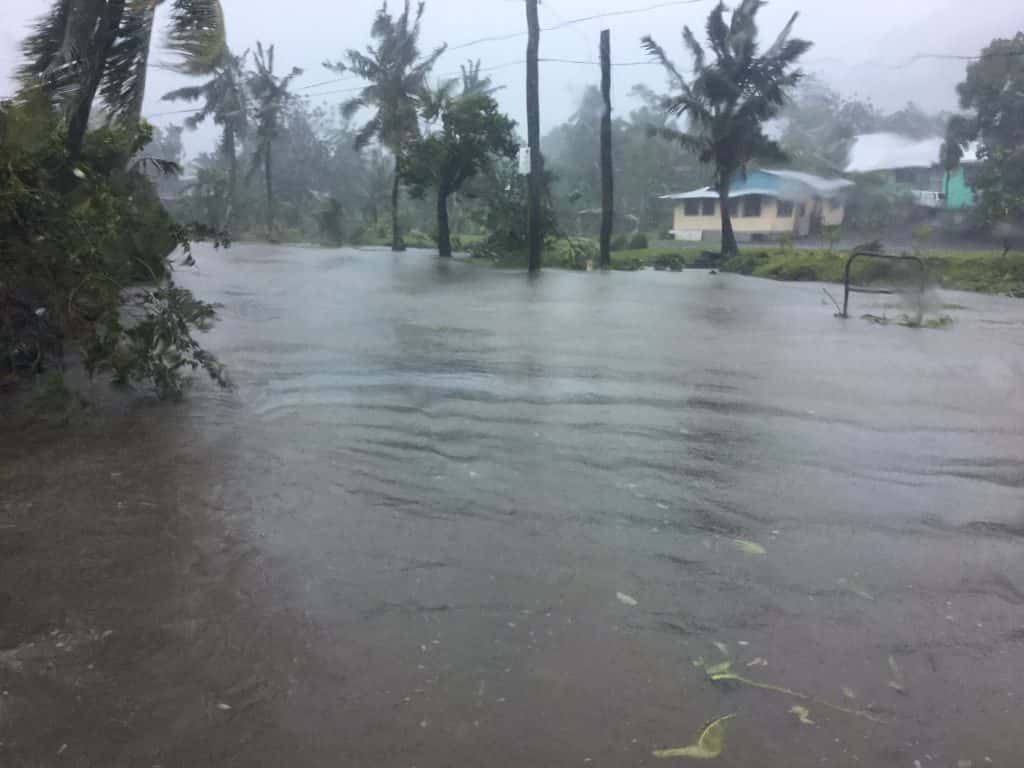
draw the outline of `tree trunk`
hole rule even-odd
[[[613,176],[610,86],[611,87],[610,52],[610,30],[603,30],[600,35],[601,93],[604,106],[600,126],[600,150],[601,174],[602,211],[599,260],[601,269],[610,268],[610,243],[612,234],[614,217]]]
[[[721,220],[721,256],[723,260],[738,255],[739,251],[732,224],[729,208],[729,196],[730,186],[728,182],[719,183],[719,200]]]
[[[66,144],[70,161],[75,162],[79,159],[88,125],[92,105],[106,69],[106,63],[115,40],[123,17],[126,0],[110,0],[105,7],[85,70],[85,77],[79,88],[76,105],[69,120]]]
[[[437,221],[439,257],[451,258],[452,250],[450,236],[450,230],[447,204],[448,192],[439,187],[437,195]]]
[[[540,147],[538,55],[540,34],[538,12],[538,0],[526,0],[528,32],[526,86],[527,98],[527,123],[528,143],[530,150],[530,171],[528,179],[528,266],[531,273],[539,271],[541,267],[541,252],[544,233],[541,230],[541,196],[543,192],[543,168]]]
[[[273,241],[275,234],[274,217],[272,172],[271,155],[272,147],[268,144],[264,157],[265,184],[266,188],[267,204],[267,209],[266,213],[267,221],[267,234],[268,240]]]
[[[227,206],[220,228],[225,231],[230,231],[237,202],[237,157],[234,130],[230,127],[225,127],[224,144],[229,164],[229,188]]]
[[[399,251],[403,250],[403,246],[399,229],[399,204],[400,182],[400,165],[398,156],[396,152],[391,198],[392,236],[392,240],[391,247],[393,251]]]

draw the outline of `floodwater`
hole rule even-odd
[[[203,250],[181,281],[222,306],[222,321],[205,340],[229,367],[237,389],[223,393],[202,382],[181,405],[136,399],[81,426],[5,438],[0,457],[0,764],[19,766],[635,766],[665,764],[651,750],[690,745],[710,719],[732,714],[718,765],[769,768],[824,766],[1020,766],[1024,663],[1024,303],[989,296],[942,294],[954,326],[928,331],[837,319],[819,284],[786,284],[705,272],[584,274],[548,271],[539,278],[438,259],[428,254],[238,245],[223,253]],[[736,674],[769,688],[710,681],[705,668],[730,658]],[[800,723],[792,706],[806,706],[813,724]],[[855,312],[881,310],[857,295]]]

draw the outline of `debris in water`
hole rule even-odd
[[[720,756],[724,748],[726,722],[736,715],[728,715],[714,720],[707,725],[701,733],[696,743],[686,747],[652,751],[653,756],[660,759],[671,758],[713,759]]]
[[[849,687],[844,685],[840,687],[843,694],[846,698],[851,700],[855,700],[856,696],[855,692]]]
[[[227,711],[232,709],[232,707],[225,703],[221,702],[217,704],[218,709],[222,710],[223,711]]]
[[[755,542],[739,539],[734,539],[733,542],[736,547],[742,552],[749,555],[755,555],[762,556],[767,554],[766,549],[761,545]]]
[[[638,601],[636,599],[629,595],[621,592],[617,592],[616,595],[617,599],[623,604],[627,606],[634,607],[638,605]]]
[[[886,723],[889,722],[866,709],[853,709],[832,703],[786,687],[756,681],[738,674],[731,670],[731,661],[705,669],[707,676],[714,682],[735,683],[782,694],[806,701],[812,701],[833,710],[860,717],[876,723]]]
[[[888,686],[900,693],[905,693],[904,679],[900,668],[891,654],[888,658],[888,663],[893,676],[893,679],[889,681]]]
[[[762,657],[757,657],[752,660],[746,663],[746,665],[748,668],[760,666],[767,666],[768,662]]]
[[[713,641],[713,644],[724,656],[729,657],[730,653],[727,645],[722,642],[718,641]]]
[[[815,725],[815,721],[810,719],[810,710],[807,708],[799,705],[795,705],[790,708],[789,712],[795,715],[800,723],[806,725]]]

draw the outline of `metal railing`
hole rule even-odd
[[[844,298],[841,317],[848,317],[849,298],[851,293],[881,294],[894,294],[895,290],[888,288],[875,288],[851,285],[851,269],[854,262],[857,258],[871,258],[916,264],[919,271],[919,278],[917,286],[918,309],[919,315],[923,313],[923,306],[921,301],[926,285],[926,269],[924,263],[919,257],[910,255],[892,255],[866,250],[855,250],[847,260],[844,273]]]

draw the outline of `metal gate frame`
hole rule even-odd
[[[911,262],[917,264],[921,273],[918,287],[918,311],[919,315],[923,314],[923,307],[920,302],[926,286],[926,268],[922,259],[917,256],[907,255],[893,255],[867,250],[855,250],[847,260],[844,273],[844,299],[841,317],[847,318],[850,293],[883,294],[891,295],[896,292],[891,289],[878,289],[861,286],[851,286],[850,281],[851,268],[854,261],[859,257],[877,258],[886,260]]]

